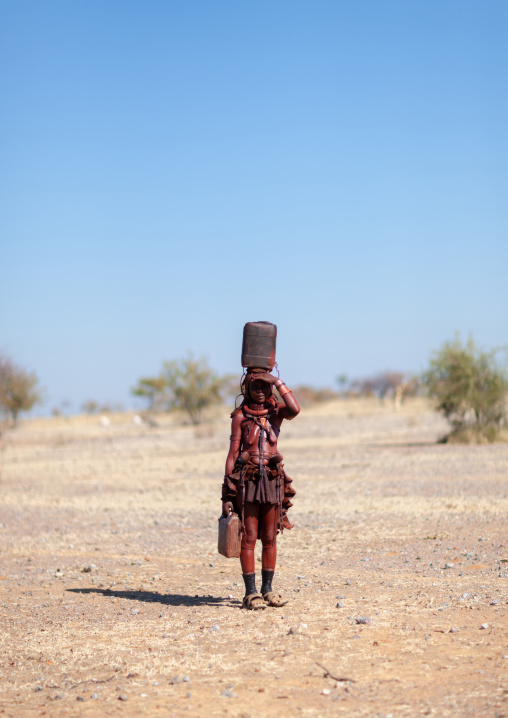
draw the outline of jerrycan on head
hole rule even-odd
[[[277,326],[270,322],[262,321],[245,323],[243,334],[241,365],[246,368],[261,368],[271,372],[275,364]]]

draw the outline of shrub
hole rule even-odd
[[[332,400],[337,398],[337,393],[330,389],[319,389],[306,385],[300,385],[294,388],[294,393],[297,398],[300,405],[304,407],[310,406],[316,403],[320,403]]]
[[[432,357],[429,368],[422,376],[422,381],[430,397],[435,399],[437,408],[449,421],[453,428],[446,440],[470,442],[494,441],[499,438],[506,416],[506,401],[508,393],[508,378],[504,369],[500,367],[496,359],[496,352],[481,352],[470,338],[464,347],[458,338],[453,341],[445,343]]]
[[[138,381],[138,385],[131,390],[132,394],[146,399],[148,402],[148,408],[149,412],[159,409],[162,405],[164,398],[164,393],[166,385],[164,377],[162,375],[154,378],[142,378]]]
[[[394,394],[398,387],[403,386],[405,377],[402,372],[387,371],[376,375],[362,379],[353,380],[351,383],[351,388],[357,391],[360,396],[378,396],[381,400],[390,394]]]
[[[18,416],[20,412],[29,411],[33,406],[41,401],[40,393],[37,388],[38,380],[35,373],[29,373],[22,368],[17,366],[8,357],[0,357],[0,409],[5,413],[12,418],[13,426],[17,424]]]
[[[224,383],[209,366],[205,358],[195,359],[190,354],[187,358],[163,363],[162,371],[158,377],[141,379],[131,391],[134,395],[143,397],[148,400],[150,409],[157,408],[170,410],[177,409],[184,411],[189,417],[192,423],[196,425],[201,422],[203,410],[213,404],[221,402],[221,392],[224,387]]]
[[[220,393],[222,385],[221,380],[208,365],[207,361],[203,358],[195,360],[190,354],[187,358],[178,361],[164,362],[162,375],[169,393],[168,402],[168,408],[174,408],[182,410],[188,415],[192,423],[196,425],[201,422],[203,408],[204,409],[215,403],[220,403],[221,399]]]

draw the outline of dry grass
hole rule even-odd
[[[414,400],[397,412],[372,400],[318,404],[284,427],[279,444],[298,493],[292,515],[297,527],[280,539],[277,585],[291,600],[287,607],[259,612],[239,611],[242,590],[239,563],[216,554],[216,530],[221,482],[229,432],[228,412],[199,431],[161,417],[157,428],[135,426],[130,415],[112,415],[110,426],[101,426],[97,417],[30,421],[4,436],[1,445],[0,583],[1,657],[0,710],[7,716],[43,715],[250,716],[483,716],[508,715],[507,530],[507,445],[474,446],[436,445],[446,426],[421,400]],[[353,679],[336,683],[315,662],[323,664],[335,676]],[[369,617],[370,623],[356,624],[357,617]]]

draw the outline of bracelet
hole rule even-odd
[[[282,385],[279,387],[278,388],[279,393],[281,396],[282,397],[286,394],[291,393],[291,391],[283,382]]]
[[[285,383],[279,378],[274,382],[274,385],[277,389]]]

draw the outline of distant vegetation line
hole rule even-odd
[[[508,375],[506,363],[499,360],[500,351],[480,351],[471,338],[464,345],[457,336],[453,341],[446,342],[432,356],[427,369],[419,376],[397,371],[383,371],[369,377],[349,379],[344,373],[336,377],[337,388],[316,388],[310,385],[294,386],[294,391],[303,407],[332,400],[359,397],[377,397],[381,400],[392,400],[395,409],[399,408],[405,399],[421,395],[429,396],[434,402],[436,410],[443,414],[450,424],[452,430],[441,440],[457,442],[491,442],[506,439],[508,434],[507,420]],[[130,391],[132,395],[143,400],[145,404],[145,422],[154,425],[153,414],[178,410],[184,413],[193,425],[201,424],[208,408],[221,403],[233,404],[240,393],[240,375],[229,374],[220,376],[210,367],[205,357],[196,358],[190,353],[183,359],[164,361],[157,376],[140,378]],[[41,392],[36,374],[16,365],[9,357],[0,355],[0,410],[4,416],[3,428],[15,427],[20,413],[29,411],[41,401]],[[122,410],[122,406],[106,405],[89,398],[81,407],[82,412],[89,414],[106,413]],[[53,410],[54,415],[64,414],[69,405],[64,402]]]

